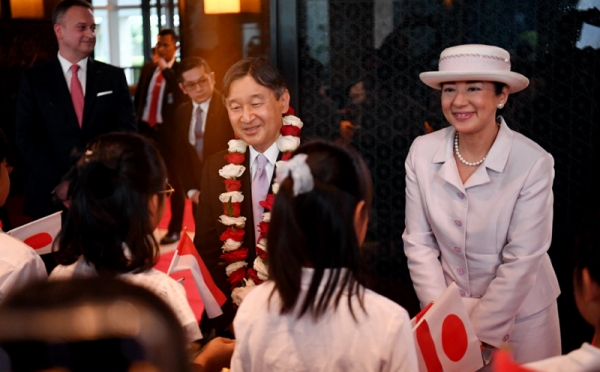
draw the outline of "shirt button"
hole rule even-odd
[[[461,253],[461,248],[457,246],[454,246],[453,248],[456,253]]]
[[[509,335],[505,335],[503,338],[503,341],[506,342],[508,341],[509,337]]]
[[[462,226],[462,222],[459,220],[455,220],[454,222],[456,226],[460,227]]]
[[[463,275],[465,274],[465,270],[463,268],[459,268],[458,267],[457,272],[459,275]]]
[[[460,199],[464,199],[465,198],[465,194],[461,192],[458,192],[457,195]]]
[[[466,296],[466,292],[464,290],[460,290],[459,292],[461,297],[465,297]]]

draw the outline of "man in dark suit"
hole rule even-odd
[[[175,190],[171,198],[171,219],[167,234],[161,239],[160,244],[170,244],[179,240],[182,227],[185,198],[183,189],[178,181],[176,157],[172,155],[173,151],[171,144],[170,137],[175,129],[175,117],[176,109],[183,101],[184,96],[178,86],[177,78],[179,63],[175,60],[176,56],[178,38],[172,29],[164,29],[159,32],[158,39],[152,61],[145,64],[142,68],[134,99],[137,112],[138,125],[141,133],[153,141],[164,159],[169,175],[169,182]]]
[[[72,149],[83,150],[88,141],[99,135],[113,131],[136,131],[135,113],[124,73],[121,69],[96,61],[89,57],[95,46],[95,22],[90,3],[82,0],[65,0],[57,5],[53,13],[54,30],[58,41],[59,49],[57,57],[45,63],[26,70],[22,75],[18,95],[16,113],[16,134],[17,144],[29,166],[30,172],[25,203],[25,214],[37,219],[61,209],[53,202],[52,193],[71,166]]]
[[[188,95],[191,100],[180,105],[176,114],[176,127],[174,131],[173,148],[178,156],[179,174],[188,197],[194,202],[195,207],[199,201],[202,170],[205,160],[219,151],[226,150],[228,141],[234,138],[227,111],[223,104],[222,96],[215,88],[215,75],[206,61],[199,57],[188,57],[180,63],[180,81],[179,86],[184,94]]]
[[[244,197],[240,215],[246,218],[242,247],[248,248],[248,255],[245,260],[248,268],[252,267],[256,256],[255,249],[259,235],[257,226],[264,209],[258,203],[265,199],[270,190],[274,178],[275,164],[282,157],[276,141],[279,137],[282,124],[282,116],[288,111],[290,97],[283,78],[278,70],[263,59],[255,58],[247,58],[238,62],[229,69],[224,78],[223,89],[224,101],[233,130],[237,136],[248,144],[244,164],[246,169],[241,176],[241,191]],[[219,199],[219,195],[225,192],[224,178],[219,175],[219,170],[228,164],[224,157],[228,151],[222,151],[210,157],[204,166],[201,185],[200,203],[196,217],[196,233],[194,241],[196,247],[207,266],[215,282],[226,295],[228,300],[222,307],[224,314],[214,319],[203,318],[201,326],[204,333],[214,328],[218,333],[229,327],[236,313],[231,301],[232,289],[227,277],[221,258],[223,242],[219,238],[227,227],[219,222],[219,216],[223,214],[223,205]]]

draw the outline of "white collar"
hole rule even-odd
[[[277,145],[277,141],[274,141],[273,143],[263,154],[268,160],[270,164],[275,164],[279,155],[279,150]],[[250,150],[250,156],[249,163],[251,167],[254,163],[255,160],[259,153],[257,150],[256,150],[251,146],[249,146]]]
[[[63,73],[66,75],[69,70],[73,64],[62,56],[59,51],[57,54]],[[88,57],[85,57],[76,64],[80,66],[80,70],[84,73],[88,72],[87,71]]]
[[[208,110],[210,105],[211,99],[212,97],[207,100],[199,104],[197,103],[193,100],[191,100],[193,107],[194,112],[198,106],[199,107],[200,107],[204,113],[207,113]]]

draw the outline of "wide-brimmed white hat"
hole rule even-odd
[[[511,66],[510,61],[510,54],[504,49],[494,46],[475,44],[469,44],[451,47],[446,49],[441,53],[438,68],[439,71],[424,72],[420,74],[420,79],[429,86],[436,89],[441,89],[441,83],[447,82],[468,81],[482,81],[501,82],[506,84],[509,88],[509,93],[514,93],[522,90],[528,86],[529,80],[524,76],[518,73],[510,71]]]

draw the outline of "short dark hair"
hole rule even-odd
[[[69,9],[74,6],[78,6],[86,8],[93,11],[93,7],[89,2],[82,0],[63,0],[56,5],[53,11],[52,16],[52,23],[55,24],[59,23],[64,14]]]
[[[574,251],[575,255],[575,281],[577,284],[580,279],[582,269],[587,268],[593,280],[600,284],[600,208],[596,200],[589,209],[579,225],[578,231],[576,235]]]
[[[174,42],[177,43],[179,39],[174,30],[170,29],[162,29],[158,34],[159,37],[164,36],[170,35]]]
[[[277,101],[282,96],[286,89],[285,80],[278,69],[263,58],[249,57],[236,62],[227,72],[223,80],[223,86],[222,93],[224,98],[228,98],[231,85],[235,81],[243,78],[246,76],[250,76],[260,85],[270,89],[274,94]]]
[[[359,202],[364,200],[366,204],[365,212],[367,217],[370,210],[372,192],[369,172],[364,162],[358,153],[341,145],[319,141],[301,145],[294,154],[308,154],[306,162],[310,169],[315,184],[311,191],[294,196],[292,179],[288,177],[281,184],[273,207],[271,225],[268,232],[269,256],[269,274],[275,285],[274,289],[281,297],[281,314],[288,313],[294,310],[300,296],[302,267],[308,262],[315,270],[307,293],[300,306],[298,318],[308,312],[316,319],[325,313],[332,303],[336,309],[344,293],[349,293],[348,305],[353,315],[352,298],[356,294],[364,311],[363,296],[364,292],[358,281],[361,277],[361,254],[354,222],[354,211]],[[319,288],[322,279],[325,283],[324,288],[320,293]],[[325,269],[330,269],[331,274],[326,276]]]
[[[145,271],[152,268],[159,254],[158,245],[153,235],[148,204],[152,195],[159,193],[159,197],[163,198],[167,172],[163,161],[157,150],[150,141],[138,134],[128,133],[114,133],[101,136],[89,143],[86,152],[78,161],[70,173],[69,197],[71,198],[71,205],[57,242],[56,260],[59,264],[68,265],[73,263],[83,256],[88,262],[93,264],[99,273],[114,274]],[[124,253],[124,246],[129,250],[129,254]]]
[[[179,79],[181,83],[183,80],[182,74],[186,72],[195,68],[199,68],[203,67],[206,72],[210,74],[212,71],[207,61],[200,57],[187,57],[182,60],[179,66]]]

